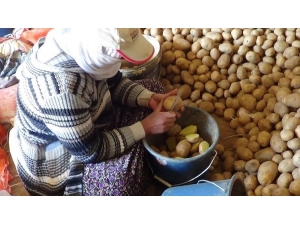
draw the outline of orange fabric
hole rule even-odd
[[[32,28],[28,30],[26,30],[21,34],[20,39],[25,41],[29,41],[30,43],[35,44],[38,40],[39,38],[44,37],[48,34],[49,31],[53,29],[54,28]]]
[[[0,147],[0,160],[2,160],[4,164],[9,165],[9,160],[8,156],[6,152],[3,148]]]
[[[0,124],[0,145],[3,145],[7,140],[7,132],[4,127]],[[1,150],[0,153],[1,155]]]
[[[4,149],[0,148],[0,190],[5,190],[9,193],[11,193],[11,189],[9,185],[9,182],[14,179],[13,178],[9,172],[7,167],[9,163],[9,159],[7,154]]]

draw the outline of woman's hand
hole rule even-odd
[[[163,107],[162,108],[163,99],[157,106],[155,110],[149,115],[141,121],[142,124],[144,128],[145,132],[146,135],[151,134],[158,134],[163,133],[170,129],[174,124],[176,120],[177,114],[177,113],[170,111],[164,112],[166,111],[162,111]]]
[[[174,95],[176,95],[178,91],[178,89],[175,89],[165,94],[156,94],[158,93],[153,94],[150,100],[149,101],[148,106],[153,110],[154,110],[158,107],[159,103],[169,96]]]
[[[148,104],[149,106],[152,110],[156,110],[156,109],[160,103],[163,103],[163,100],[167,98],[168,96],[177,95],[178,89],[175,89],[165,94],[153,94]],[[182,115],[179,113],[184,111],[184,107],[183,106],[180,110],[180,112],[175,112],[177,118],[178,118]],[[163,111],[163,109],[160,110]]]

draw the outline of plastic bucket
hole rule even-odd
[[[141,65],[135,65],[125,60],[122,63],[120,70],[121,73],[122,71],[123,76],[133,80],[150,78],[157,79],[157,81],[160,77],[161,69],[160,59],[161,60],[162,53],[161,49],[160,44],[155,38],[147,35],[143,35],[153,46],[155,50],[153,55],[151,59],[146,63]]]
[[[168,188],[162,194],[162,196],[247,196],[247,192],[243,181],[235,175],[233,175],[230,179],[211,182],[206,180],[202,180],[198,181],[200,183],[188,185]]]
[[[147,151],[147,158],[155,179],[156,179],[168,187],[196,183],[205,173],[211,164],[215,146],[218,142],[219,138],[219,129],[218,125],[214,119],[210,114],[203,110],[196,108],[185,106],[185,109],[182,113],[180,118],[176,122],[183,127],[190,125],[197,125],[198,132],[203,139],[209,142],[210,146],[204,153],[190,158],[180,159],[175,159],[166,157],[154,151],[150,146],[152,145],[157,146],[166,140],[166,134],[156,135],[150,135],[143,139],[143,143]]]
[[[4,36],[12,33],[14,29],[15,28],[0,28],[0,37],[4,37]]]

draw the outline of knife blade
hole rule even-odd
[[[178,100],[179,96],[179,91],[178,91],[174,101],[171,107],[170,111],[174,111],[173,110]]]

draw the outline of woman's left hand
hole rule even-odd
[[[169,96],[174,95],[176,95],[178,91],[178,89],[175,89],[165,94],[156,94],[158,93],[153,94],[148,104],[151,109],[154,110],[156,109],[159,103]]]

